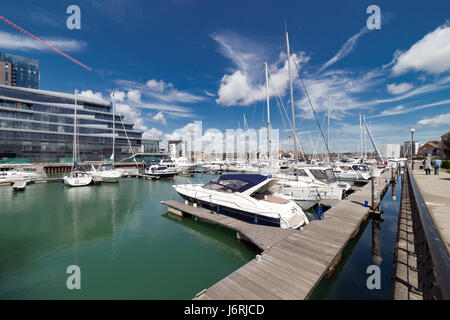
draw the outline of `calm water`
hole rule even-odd
[[[340,265],[335,275],[330,279],[323,279],[313,294],[312,299],[353,299],[376,300],[386,300],[390,299],[393,256],[397,232],[398,215],[401,197],[401,180],[399,177],[395,190],[396,199],[394,200],[392,196],[392,184],[381,202],[381,208],[384,212],[381,216],[382,222],[368,220],[361,234],[359,239],[350,241],[343,253],[343,261]],[[370,274],[366,273],[368,266],[376,264],[380,261],[374,260],[373,256],[381,257],[382,261],[379,265],[381,273],[381,289],[368,290],[366,282]],[[374,251],[373,241],[374,237],[378,237],[380,243],[378,252],[376,246]]]
[[[9,187],[0,187],[0,299],[190,299],[197,293],[215,283],[253,258],[257,252],[237,242],[235,233],[204,223],[185,218],[181,221],[167,215],[165,206],[160,204],[161,200],[178,199],[170,181],[148,181],[130,178],[121,180],[119,184],[70,188],[58,183],[30,185],[25,192],[12,192]],[[67,290],[66,285],[67,276],[66,270],[69,265],[78,265],[81,269],[81,290]],[[208,175],[198,175],[204,182],[208,180]]]
[[[171,181],[148,181],[130,178],[122,179],[120,183],[78,188],[70,188],[58,183],[52,183],[28,186],[26,192],[12,192],[9,187],[0,187],[0,299],[190,299],[197,293],[215,283],[252,259],[258,251],[237,241],[234,232],[188,218],[179,219],[168,215],[166,206],[160,204],[160,200],[181,199],[173,190]],[[368,222],[358,240],[352,241],[344,251],[344,259],[333,279],[322,280],[312,299],[389,299],[390,281],[401,187],[398,182],[396,192],[397,200],[392,200],[390,187],[381,204],[383,211],[380,235],[382,290],[368,290],[366,286],[366,267],[372,264],[372,220]],[[81,269],[81,290],[70,291],[66,287],[68,265],[78,265]],[[205,182],[218,176],[201,174],[189,180],[194,183]],[[176,177],[178,183],[186,183],[186,178]]]

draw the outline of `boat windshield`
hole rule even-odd
[[[235,179],[237,180],[230,180],[212,181],[204,186],[205,189],[223,192],[235,192],[248,185],[249,183],[245,181],[239,180]]]
[[[336,178],[335,177],[332,169],[311,169],[310,171],[316,179],[328,184],[336,182]]]
[[[102,164],[101,166],[100,164],[99,170],[102,171],[113,170],[114,168],[115,167],[111,164]]]

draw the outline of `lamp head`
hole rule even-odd
[[[415,131],[414,127],[413,129],[412,127],[410,130],[411,133],[414,133]]]

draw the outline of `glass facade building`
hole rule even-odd
[[[4,62],[0,66],[3,66],[4,70],[0,71],[0,84],[5,84],[13,86],[28,88],[39,89],[40,83],[40,66],[39,61],[34,59],[23,57],[17,55],[1,52],[0,53],[0,62]]]
[[[66,162],[72,160],[75,110],[75,95],[55,92],[0,85],[0,158],[23,158],[28,159],[32,162]],[[142,148],[142,131],[133,129],[134,124],[123,121],[123,115],[115,115],[115,121],[113,121],[112,106],[110,102],[77,95],[77,134],[80,161],[100,161],[112,157],[113,133],[115,131],[115,161],[119,161],[141,152]]]

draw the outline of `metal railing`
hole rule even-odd
[[[419,287],[423,294],[424,300],[433,300],[450,299],[450,255],[445,242],[437,228],[413,176],[412,171],[407,165],[407,182],[410,198],[411,212],[413,223],[413,228],[415,239],[415,248],[417,259],[417,263]]]

